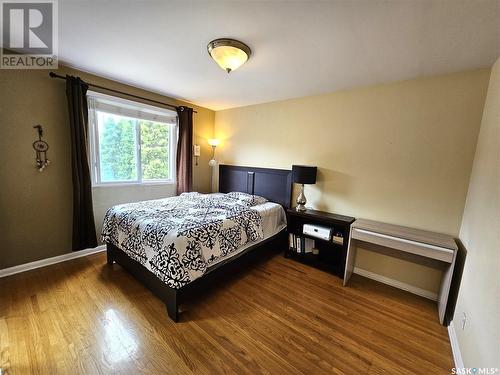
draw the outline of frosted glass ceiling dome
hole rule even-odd
[[[212,41],[208,44],[207,49],[209,54],[220,67],[229,73],[234,70],[235,70],[245,63],[251,57],[251,50],[247,45],[237,40],[225,38],[221,38]]]

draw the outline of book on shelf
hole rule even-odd
[[[304,254],[313,253],[313,249],[315,246],[315,240],[291,233],[289,233],[289,251],[299,254]]]
[[[315,242],[314,240],[309,238],[304,238],[303,236],[304,244],[304,253],[312,253],[315,246]]]
[[[289,233],[289,248],[291,251],[295,251],[295,235],[293,233]]]

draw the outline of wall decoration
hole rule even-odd
[[[201,146],[195,144],[194,146],[194,150],[193,154],[195,159],[195,165],[198,166],[198,160],[201,154]]]
[[[48,143],[42,140],[43,134],[43,129],[41,125],[35,125],[33,128],[37,129],[39,139],[33,142],[33,147],[36,153],[36,166],[40,173],[50,164],[50,160],[47,157],[47,151],[49,147]]]

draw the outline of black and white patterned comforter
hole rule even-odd
[[[229,256],[246,244],[263,238],[262,217],[252,206],[266,202],[264,198],[241,193],[214,194],[185,193],[175,197],[114,206],[107,211],[105,215],[102,232],[103,241],[115,245],[144,266],[170,287],[178,289],[203,275],[210,266]]]

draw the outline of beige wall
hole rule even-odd
[[[309,164],[319,166],[317,185],[306,187],[309,206],[323,210],[447,233],[454,235],[458,234],[489,76],[489,69],[483,69],[454,74],[413,80],[322,95],[250,106],[216,112],[215,135],[223,141],[218,150],[221,161],[230,164],[285,168],[290,168],[292,164]],[[359,251],[357,266],[435,293],[438,289],[440,271],[390,257]]]
[[[71,251],[72,203],[70,152],[67,106],[64,81],[49,78],[46,70],[0,70],[0,179],[2,186],[0,197],[0,269],[65,253]],[[174,191],[173,186],[158,185],[146,187],[93,188],[96,222],[99,228],[105,208],[117,203],[149,199],[172,195]],[[198,112],[194,117],[194,142],[203,146],[199,166],[194,166],[194,189],[201,191],[210,191],[210,170],[208,166],[211,151],[205,139],[213,137],[214,111],[194,106]],[[94,83],[150,98],[175,104],[186,104],[175,100],[64,67],[58,70],[58,74],[71,73]],[[48,155],[52,163],[42,174],[34,168],[34,152],[31,144],[36,139],[35,124],[43,124],[46,140],[50,146]]]
[[[465,367],[493,367],[500,368],[500,59],[498,59],[492,70],[470,181],[459,237],[468,251],[457,304],[455,312],[454,323]],[[468,319],[464,330],[460,327],[464,311]]]

